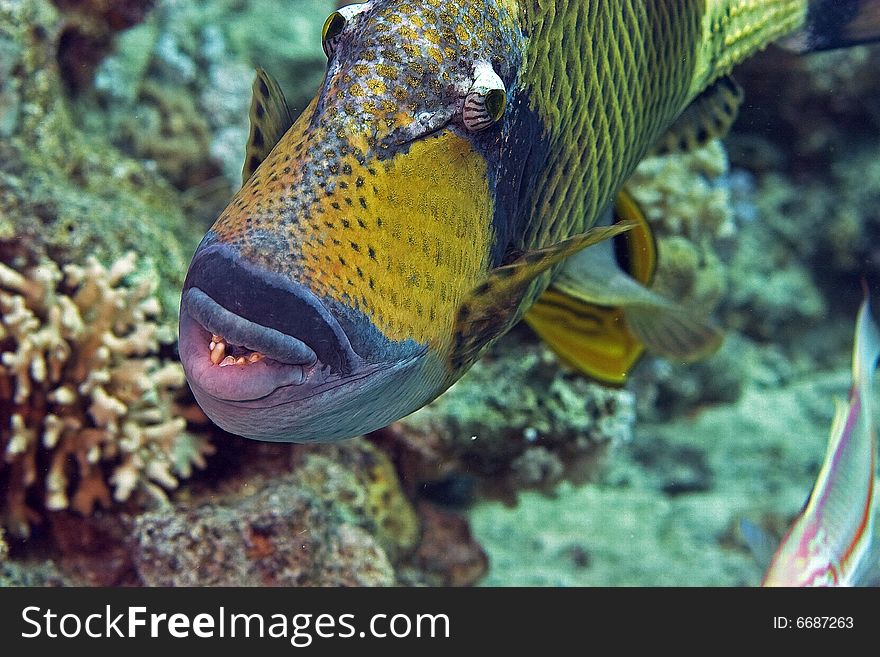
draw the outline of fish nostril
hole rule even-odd
[[[271,329],[300,340],[313,350],[321,364],[340,374],[348,374],[353,370],[358,358],[353,351],[347,335],[320,299],[304,286],[279,275],[261,269],[247,262],[225,245],[213,245],[195,254],[184,285],[184,290],[197,289],[227,311],[257,325]]]

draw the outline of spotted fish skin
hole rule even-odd
[[[384,426],[427,403],[456,381],[490,344],[512,326],[551,282],[560,261],[552,246],[587,232],[650,147],[698,94],[741,59],[804,23],[806,0],[476,0],[373,0],[353,7],[333,40],[325,81],[313,100],[220,215],[196,252],[184,288],[181,312],[180,355],[196,398],[216,424],[250,438],[303,442],[345,438]],[[464,104],[478,71],[490,66],[507,96],[503,116],[487,129],[473,132],[463,123]],[[515,286],[492,284],[494,271],[528,271]],[[543,264],[523,254],[547,254]]]

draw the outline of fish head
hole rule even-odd
[[[450,353],[455,347],[455,317],[462,300],[486,273],[498,248],[497,175],[505,144],[505,128],[518,66],[515,21],[505,10],[506,1],[451,3],[428,0],[401,2],[375,0],[336,11],[325,24],[323,38],[329,68],[317,96],[263,160],[210,229],[194,255],[184,285],[180,314],[180,357],[196,399],[215,424],[233,433],[261,440],[306,442],[342,439],[380,428],[414,411],[443,392],[464,372],[461,362],[451,367]]]

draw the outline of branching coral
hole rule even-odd
[[[204,467],[204,456],[213,450],[206,440],[186,433],[184,419],[174,416],[174,396],[186,383],[179,363],[159,357],[160,345],[173,342],[173,331],[158,321],[161,309],[155,296],[156,276],[137,275],[136,255],[130,252],[106,268],[92,257],[83,266],[68,264],[62,268],[48,258],[21,273],[0,262],[0,419],[0,449],[5,457],[0,462],[0,482],[7,491],[5,505],[0,506],[3,522],[15,535],[27,535],[31,524],[39,520],[38,507],[53,510],[70,508],[87,515],[98,504],[108,508],[112,499],[125,502],[137,489],[164,500],[163,489],[175,488],[178,477],[189,477],[193,466]]]

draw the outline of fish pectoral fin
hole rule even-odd
[[[723,338],[722,332],[707,321],[697,319],[692,312],[671,302],[665,303],[635,303],[624,307],[624,314],[627,324],[635,337],[651,352],[670,359],[691,362],[701,359],[713,353],[719,348]]]
[[[285,97],[277,81],[262,68],[258,68],[252,88],[252,96],[249,115],[250,119],[250,130],[242,173],[242,183],[247,182],[253,173],[291,126],[294,121]]]
[[[647,288],[653,277],[657,259],[656,245],[650,227],[642,211],[629,195],[622,192],[615,203],[613,217],[615,225],[628,224],[634,228],[615,238],[614,249],[602,245],[576,253],[568,258],[551,285],[525,315],[525,320],[560,358],[587,376],[609,385],[623,385],[629,372],[647,348],[657,354],[685,361],[694,360],[715,350],[721,342],[721,334],[717,329],[692,317],[692,313]]]
[[[628,222],[623,222],[610,226],[596,227],[550,246],[523,253],[508,264],[491,269],[483,280],[467,295],[458,308],[454,328],[450,365],[454,371],[472,362],[492,340],[506,332],[518,319],[517,313],[523,296],[534,279],[570,256],[592,245],[630,230],[634,225]]]
[[[728,132],[736,118],[743,99],[743,90],[733,78],[728,76],[719,79],[705,90],[692,101],[664,135],[656,143],[649,154],[654,155],[663,155],[688,152],[704,146],[714,139],[723,138]]]

